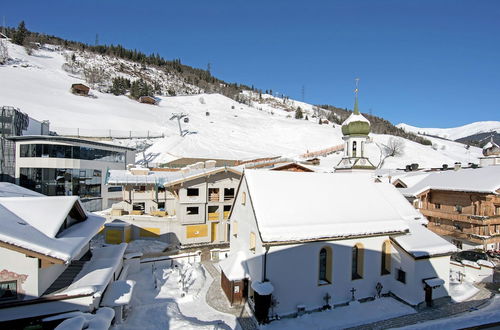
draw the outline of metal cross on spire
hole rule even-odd
[[[359,114],[358,103],[358,95],[359,87],[358,89],[359,83],[360,78],[355,78],[356,85],[355,94],[354,115],[355,114]]]

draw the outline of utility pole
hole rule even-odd
[[[187,119],[187,114],[183,113],[173,113],[170,119],[171,120],[177,119],[179,128],[179,132],[181,137],[183,136],[183,133],[180,121],[181,119],[186,117]]]

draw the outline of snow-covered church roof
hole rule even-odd
[[[411,206],[395,187],[387,183],[376,183],[371,175],[358,173],[303,173],[272,171],[246,170],[244,175],[262,239],[264,242],[313,240],[330,238],[401,232],[409,231],[408,220],[423,219],[422,215]]]
[[[0,241],[8,245],[57,259],[65,263],[72,260],[98,231],[104,222],[104,218],[85,212],[77,196],[57,196],[49,197],[41,195],[40,197],[0,197]],[[60,232],[65,220],[76,215],[85,219]]]
[[[438,190],[443,190],[469,192],[487,193],[492,194],[499,194],[497,192],[500,188],[500,166],[489,166],[482,168],[461,169],[456,171],[451,170],[439,172],[433,172],[412,187],[401,189],[401,192],[406,196],[415,196],[429,189]]]

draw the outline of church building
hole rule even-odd
[[[364,147],[369,131],[369,122],[357,111],[357,100],[355,111],[343,125],[346,144],[345,155],[335,173],[300,173],[285,171],[269,171],[245,170],[239,185],[230,218],[230,253],[228,258],[220,262],[222,287],[231,304],[248,303],[258,321],[262,323],[277,316],[298,315],[305,312],[346,305],[353,301],[365,301],[381,295],[391,296],[418,308],[448,301],[450,256],[457,248],[421,225],[426,220],[401,194],[392,184],[375,180],[372,170],[374,166],[364,156]]]

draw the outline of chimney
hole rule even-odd
[[[461,163],[459,162],[455,162],[454,166],[454,170],[457,171],[461,169]]]

